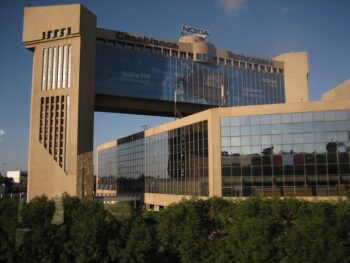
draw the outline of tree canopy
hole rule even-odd
[[[147,211],[134,211],[124,203],[104,206],[101,202],[83,200],[65,195],[62,199],[64,216],[62,224],[51,224],[55,209],[55,202],[44,197],[38,197],[23,206],[19,214],[17,199],[0,199],[0,262],[350,262],[350,200],[340,200],[332,202],[304,201],[293,198],[272,198],[252,197],[245,200],[235,201],[219,198],[212,198],[207,200],[193,199],[174,204],[159,212]],[[16,232],[25,229],[20,243],[16,242]]]

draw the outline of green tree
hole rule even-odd
[[[10,193],[12,192],[14,183],[13,178],[9,178],[0,174],[0,186],[5,186],[5,192],[6,190],[5,194],[6,196],[6,193]]]
[[[108,249],[110,247],[110,243],[116,244],[115,240],[118,236],[119,225],[115,218],[107,211],[104,208],[102,203],[84,200],[78,205],[76,201],[72,200],[70,203],[73,207],[77,206],[74,210],[70,211],[70,217],[65,217],[65,223],[61,229],[61,235],[65,237],[65,241],[63,246],[63,250],[61,256],[61,261],[66,262],[110,262],[111,260]]]
[[[54,214],[55,210],[55,206],[54,201],[50,200],[45,196],[36,197],[28,203],[23,205],[22,212],[21,210],[23,221],[23,226],[32,230],[37,229],[41,229],[44,227],[51,225],[52,218]]]
[[[73,222],[73,213],[79,208],[81,204],[81,200],[77,197],[72,197],[65,193],[65,194],[62,195],[62,202],[64,213],[64,224],[70,226]]]
[[[165,262],[161,256],[158,252],[159,243],[157,239],[157,212],[146,212],[141,213],[134,217],[130,230],[127,241],[126,246],[124,250],[122,262]]]
[[[23,227],[27,228],[30,230],[24,234],[20,247],[18,248],[19,254],[19,262],[58,262],[59,256],[62,249],[62,243],[58,235],[58,226],[50,224],[55,210],[54,201],[46,199],[48,198],[43,196],[35,198],[23,206],[22,211],[23,223]]]
[[[223,240],[223,244],[220,250],[223,255],[235,262],[278,262],[278,248],[276,243],[280,242],[280,235],[284,233],[286,228],[291,225],[296,216],[296,212],[299,206],[299,201],[295,199],[289,198],[283,200],[275,198],[271,199],[257,197],[248,198],[247,200],[237,202],[229,227],[228,234]]]
[[[221,198],[212,198],[207,200],[209,207],[208,215],[210,220],[213,227],[208,239],[208,256],[202,260],[205,262],[231,262],[232,256],[224,249],[226,245],[226,241],[229,231],[230,226],[233,224],[234,217],[234,213],[236,208],[236,203],[232,201]]]
[[[232,201],[219,198],[204,200],[191,199],[168,207],[165,211],[132,213],[125,218],[125,207],[113,206],[107,207],[112,213],[105,209],[102,203],[87,201],[65,195],[62,199],[64,211],[64,222],[60,225],[52,225],[52,219],[55,209],[54,202],[44,197],[35,198],[22,208],[23,226],[30,230],[24,234],[23,241],[16,252],[15,247],[15,234],[17,226],[17,201],[13,199],[0,200],[0,261],[13,262],[17,261],[24,262],[350,262],[350,199],[333,202],[303,201],[293,198],[268,198],[254,197],[238,201]]]
[[[16,254],[15,247],[16,227],[17,229],[18,201],[14,198],[8,198],[10,199],[4,198],[6,199],[0,199],[0,258],[0,262],[15,262]]]
[[[333,258],[336,261],[350,262],[350,226],[349,222],[350,216],[350,200],[348,199],[344,201],[338,201],[335,205],[335,209],[334,214],[335,218],[334,227],[334,233],[332,233],[334,238],[335,245],[329,256]]]
[[[191,200],[181,202],[176,205],[170,206],[165,210],[160,212],[158,230],[160,246],[160,249],[170,256],[171,260],[175,260],[176,256],[183,262],[203,262],[204,259],[208,257],[208,244],[209,238],[214,228],[208,216],[208,202],[201,200],[193,199]]]
[[[337,206],[343,206],[344,204],[325,202],[304,202],[304,205],[300,206],[297,216],[293,224],[289,226],[281,236],[278,248],[281,262],[347,262],[345,259],[350,253],[343,249],[349,249],[349,238],[349,227],[344,224],[344,216],[350,216],[348,211],[342,209],[338,210]]]

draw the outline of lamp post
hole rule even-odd
[[[3,174],[2,189],[0,198],[1,197],[2,199],[4,195],[5,198],[6,194],[5,181],[6,174],[5,176],[6,172],[6,167],[7,163],[5,162],[2,163],[3,169]]]
[[[2,186],[0,194],[0,198],[2,199],[4,194],[5,197],[5,190],[4,177],[3,179]]]

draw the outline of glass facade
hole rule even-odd
[[[203,121],[148,137],[136,138],[130,136],[118,141],[120,145],[100,150],[98,154],[98,189],[102,189],[115,190],[120,193],[143,192],[182,195],[208,196],[208,132],[207,121]]]
[[[144,183],[145,179],[144,170],[144,151],[145,147],[144,143],[144,139],[136,139],[123,144],[105,149],[98,152],[98,189],[109,190],[115,191],[119,194],[124,194],[144,192]]]
[[[221,117],[221,150],[222,172],[222,196],[249,196],[256,193],[260,193],[267,196],[295,195],[300,196],[335,196],[343,194],[350,186],[350,111],[344,110],[340,111],[327,111],[262,115],[231,117]]]
[[[168,101],[175,101],[179,102],[201,104],[213,106],[233,106],[266,104],[281,103],[285,102],[284,83],[283,71],[276,70],[260,70],[260,66],[246,63],[244,67],[235,67],[230,59],[232,66],[227,65],[198,63],[180,56],[173,56],[157,53],[152,48],[148,49],[144,46],[142,51],[130,49],[97,45],[96,56],[96,93],[98,94]]]

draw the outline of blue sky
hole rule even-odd
[[[177,40],[180,35],[181,25],[186,24],[208,29],[210,33],[208,40],[218,48],[265,57],[271,57],[284,52],[295,51],[307,51],[309,58],[309,95],[311,100],[319,100],[325,91],[350,78],[350,0],[292,0],[177,0],[151,0],[89,1],[85,0],[80,2],[96,15],[98,27],[106,28]],[[0,5],[0,148],[0,170],[27,170],[27,162],[31,87],[32,53],[23,47],[21,40],[23,17],[23,8],[28,5],[32,6],[73,3],[77,1],[9,1],[1,0]],[[95,113],[95,126],[94,145],[122,137],[141,130],[143,125],[154,126],[171,120],[170,118],[104,113]]]

